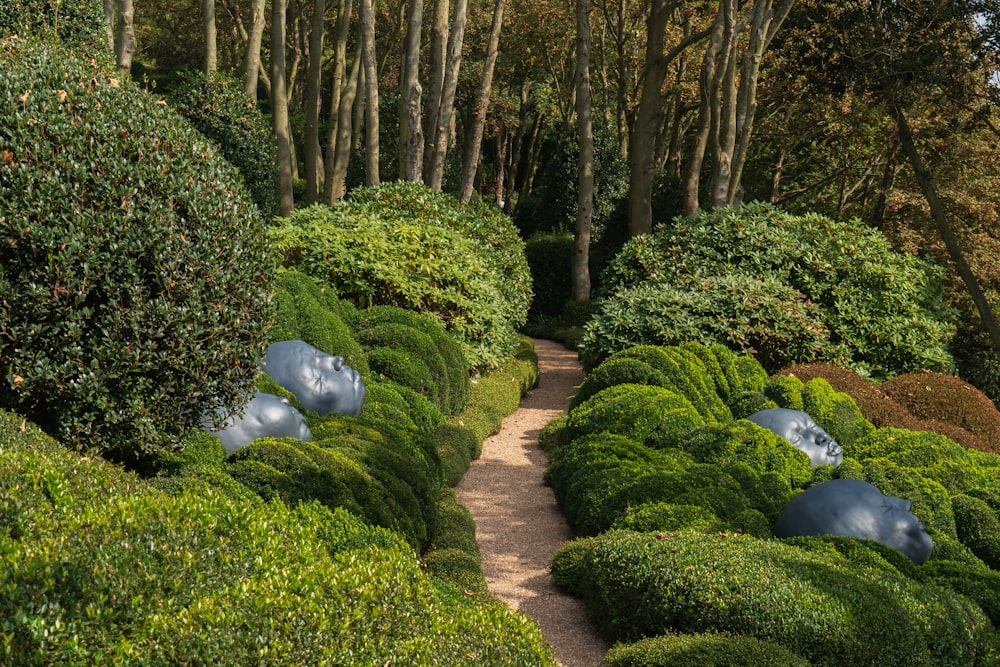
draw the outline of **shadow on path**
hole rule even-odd
[[[456,489],[458,497],[475,519],[483,571],[491,592],[512,607],[535,619],[563,667],[594,667],[600,664],[609,646],[597,634],[580,601],[559,591],[552,581],[548,568],[552,553],[572,536],[558,508],[551,490],[541,482],[548,459],[538,446],[538,434],[544,425],[567,410],[570,398],[585,376],[575,353],[552,341],[534,340],[541,376],[538,387],[527,394],[518,410],[504,420],[500,431],[484,441],[482,456],[474,462]]]

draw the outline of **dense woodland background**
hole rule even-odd
[[[147,0],[134,9],[131,0],[104,0],[120,67],[169,96],[183,70],[230,74],[271,120],[278,149],[279,213],[317,201],[331,203],[359,185],[399,179],[417,181],[467,200],[476,196],[494,202],[515,219],[524,236],[556,230],[573,232],[572,296],[577,302],[591,299],[601,258],[611,256],[624,239],[696,211],[761,199],[796,213],[817,212],[839,219],[857,217],[885,234],[897,248],[942,261],[955,277],[949,301],[963,312],[956,348],[978,359],[966,366],[981,368],[1000,341],[994,313],[997,296],[997,155],[996,2],[826,2],[815,0],[684,2],[497,0],[486,2],[339,0]]]

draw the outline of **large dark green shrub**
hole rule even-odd
[[[605,272],[603,286],[609,297],[588,327],[583,346],[590,355],[604,356],[635,343],[678,343],[688,340],[721,342],[754,355],[772,371],[794,362],[831,361],[846,363],[880,378],[918,369],[952,366],[947,344],[954,332],[953,315],[943,307],[944,270],[912,256],[892,251],[884,237],[859,221],[839,222],[817,215],[793,216],[766,204],[751,203],[737,209],[720,209],[658,228],[654,233],[631,240]]]
[[[102,55],[109,59],[111,53],[101,0],[5,0],[0,6],[0,38],[16,35],[23,37],[36,36],[51,44],[58,43],[65,47],[77,50],[83,49],[89,54]]]
[[[239,171],[254,201],[268,220],[277,214],[277,151],[270,125],[252,101],[246,96],[241,83],[221,73],[214,73],[209,80],[201,71],[184,70],[178,77],[178,85],[170,90],[169,97],[171,104],[203,134],[218,145],[222,153]]]
[[[4,390],[0,392],[0,405],[23,412],[48,431],[81,448],[94,447],[126,457],[175,445],[176,437],[212,407],[242,405],[263,353],[266,324],[270,317],[270,265],[261,215],[245,193],[235,169],[181,117],[127,79],[120,81],[93,61],[82,61],[62,50],[10,39],[0,42],[0,105],[0,136],[4,137],[0,170],[0,342]]]
[[[644,639],[634,643],[617,645],[603,658],[608,667],[725,667],[758,665],[772,667],[809,667],[810,663],[774,642],[764,641],[755,638],[724,633],[684,634],[667,633],[661,636]]]
[[[516,347],[516,329],[525,319],[530,298],[530,278],[520,242],[512,230],[498,240],[482,232],[470,218],[472,209],[460,209],[460,205],[429,207],[426,214],[394,210],[401,200],[419,196],[420,190],[383,203],[343,201],[331,209],[319,206],[296,210],[290,218],[271,230],[271,237],[285,266],[293,266],[336,289],[340,296],[361,308],[377,305],[399,306],[435,317],[459,342],[472,368],[496,368]],[[488,242],[510,241],[507,245],[491,246]],[[467,227],[458,226],[463,218]],[[419,197],[412,205],[420,206]]]
[[[169,495],[152,489],[132,474],[65,449],[16,415],[0,412],[0,504],[5,518],[0,533],[0,626],[6,641],[0,642],[0,662],[27,667],[57,664],[196,664],[226,667],[265,663],[278,664],[533,666],[555,666],[555,660],[533,622],[497,603],[481,604],[423,574],[412,550],[395,534],[368,526],[346,512],[307,502],[292,509],[283,503],[247,503],[204,489]]]
[[[681,632],[729,632],[779,644],[816,665],[843,667],[853,665],[974,665],[987,658],[992,627],[978,606],[962,596],[938,586],[917,583],[890,569],[815,553],[776,541],[742,536],[709,536],[696,533],[660,534],[616,532],[567,544],[554,555],[552,567],[557,583],[582,598],[610,639],[633,640],[662,633],[666,629]]]
[[[573,244],[573,235],[567,232],[542,232],[534,234],[527,239],[525,245],[525,253],[530,269],[534,291],[534,296],[529,313],[529,319],[534,320],[541,318],[555,318],[561,315],[566,302],[572,298],[571,263]]]

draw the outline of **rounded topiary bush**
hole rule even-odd
[[[725,667],[758,665],[772,667],[809,667],[810,663],[778,644],[749,637],[725,633],[683,634],[668,633],[662,636],[644,639],[634,643],[617,645],[603,658],[608,667]]]
[[[246,95],[240,83],[224,74],[216,72],[209,79],[200,71],[185,70],[178,75],[178,85],[169,92],[170,103],[204,135],[216,143],[225,157],[236,166],[261,213],[268,219],[277,214],[276,194],[277,190],[277,151],[270,126],[256,106]]]
[[[641,442],[655,429],[661,433],[661,438],[678,437],[704,424],[704,420],[685,397],[666,388],[636,384],[618,384],[599,391],[571,411],[566,427],[572,438],[593,433],[607,432],[619,434]]]
[[[981,391],[958,377],[941,373],[922,372],[899,375],[884,382],[879,386],[886,394],[903,405],[914,415],[922,419],[935,420],[952,424],[970,432],[982,440],[1000,448],[1000,413],[990,399]]]
[[[1000,520],[992,508],[983,500],[960,494],[951,498],[958,538],[964,544],[989,567],[995,570],[1000,570]]]
[[[0,136],[5,137],[0,157],[0,283],[0,355],[5,363],[0,405],[24,413],[49,432],[78,447],[110,451],[121,458],[176,445],[176,437],[214,406],[242,406],[263,354],[266,325],[270,317],[270,265],[262,217],[245,192],[235,169],[180,117],[130,81],[120,81],[94,61],[83,61],[65,51],[15,39],[0,41],[0,67],[7,73],[0,81]]]
[[[739,208],[721,208],[658,228],[654,233],[630,240],[601,277],[608,297],[588,325],[583,344],[586,354],[604,356],[636,343],[677,344],[686,340],[723,343],[756,357],[771,371],[792,363],[827,361],[848,364],[880,378],[915,370],[953,367],[948,345],[955,330],[953,313],[943,308],[944,270],[921,259],[894,251],[882,235],[858,220],[837,221],[818,215],[795,216],[764,203],[749,203]]]

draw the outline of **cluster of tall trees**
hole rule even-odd
[[[998,211],[990,193],[997,184],[997,15],[997,0],[574,0],[313,0],[253,0],[147,0],[133,20],[132,0],[104,0],[110,31],[123,69],[132,55],[160,71],[190,64],[211,72],[220,67],[241,73],[247,94],[270,113],[279,149],[281,211],[294,207],[293,182],[304,181],[303,203],[343,198],[351,175],[372,185],[386,178],[420,181],[468,200],[480,191],[510,212],[530,194],[547,136],[569,136],[578,142],[576,219],[565,221],[574,232],[574,299],[589,299],[588,253],[595,183],[594,136],[611,133],[628,168],[627,233],[635,236],[652,230],[655,177],[667,172],[677,184],[680,214],[762,198],[795,209],[862,217],[903,242],[921,245],[952,263],[999,350],[1000,332],[991,312],[1000,274],[987,266]],[[969,258],[970,246],[990,247]]]

